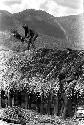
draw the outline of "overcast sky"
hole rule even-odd
[[[21,11],[27,9],[45,10],[47,12],[55,16],[64,16],[69,15],[78,14],[83,12],[83,0],[0,0],[0,9],[3,10],[7,10],[12,13],[20,12]]]

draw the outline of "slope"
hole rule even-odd
[[[73,49],[84,49],[84,34],[83,36],[84,32],[84,14],[78,14],[80,15],[76,15],[72,16],[74,15],[63,17],[57,17],[55,21],[58,21],[60,24],[61,22],[61,24],[66,31],[67,35],[68,36],[70,41],[71,41],[73,46],[72,45]]]
[[[32,9],[30,10],[25,10],[19,13],[17,13],[13,15],[16,19],[20,21],[24,24],[25,24],[25,23],[29,25],[29,28],[30,26],[33,30],[34,29],[38,32],[42,34],[55,37],[61,39],[66,39],[66,35],[64,31],[62,30],[60,26],[57,22],[54,24],[52,18],[53,17],[49,14],[43,11],[39,11],[41,10],[37,11]]]

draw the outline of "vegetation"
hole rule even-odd
[[[40,115],[40,114],[34,111],[28,110],[23,109],[19,107],[11,107],[13,108],[7,107],[9,108],[3,109],[3,114],[2,112],[1,118],[5,121],[14,125],[13,123],[21,125],[22,122],[26,123],[28,125],[48,125],[46,124],[51,125],[78,125],[79,123],[79,121],[75,119],[70,119],[64,120],[60,117],[56,116]]]
[[[3,76],[3,80],[6,85],[5,90],[9,90],[10,94],[14,97],[15,93],[17,95],[21,94],[25,95],[25,104],[26,108],[31,108],[32,106],[30,105],[35,104],[36,106],[36,110],[41,113],[45,114],[46,113],[51,114],[55,114],[64,118],[73,116],[77,106],[82,105],[84,104],[84,98],[83,100],[84,90],[84,82],[83,84],[84,74],[83,68],[84,62],[84,51],[71,50],[69,49],[62,51],[58,50],[44,49],[46,48],[38,50],[34,53],[30,53],[29,57],[29,52],[25,54],[26,53],[21,53],[15,54],[7,61],[5,65],[6,65],[7,69],[4,75]],[[22,102],[16,102],[15,105],[21,105]],[[19,99],[19,97],[16,98]],[[45,108],[45,113],[44,111]]]

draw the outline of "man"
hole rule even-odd
[[[21,40],[21,42],[24,42],[24,38],[16,31],[13,31],[13,36],[19,40]]]
[[[23,27],[25,31],[25,37],[29,36],[28,35],[29,29],[27,25],[25,25],[27,24],[23,25]]]
[[[34,42],[38,36],[38,34],[32,30],[30,28],[29,33],[29,41],[28,50],[29,48],[31,43],[32,47],[32,48],[36,49],[35,48]]]
[[[25,24],[23,27],[25,31],[25,39],[28,43],[28,51],[30,47],[30,43],[32,46],[32,48],[36,49],[35,48],[34,42],[38,36],[38,34],[32,30],[28,28],[29,27]],[[26,39],[27,37],[28,39],[29,40]]]
[[[21,37],[20,35],[17,31],[13,31],[13,36],[17,38],[17,39],[21,39]]]

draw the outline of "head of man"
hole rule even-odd
[[[23,27],[25,31],[25,37],[27,37],[29,30],[28,25],[24,24]]]

